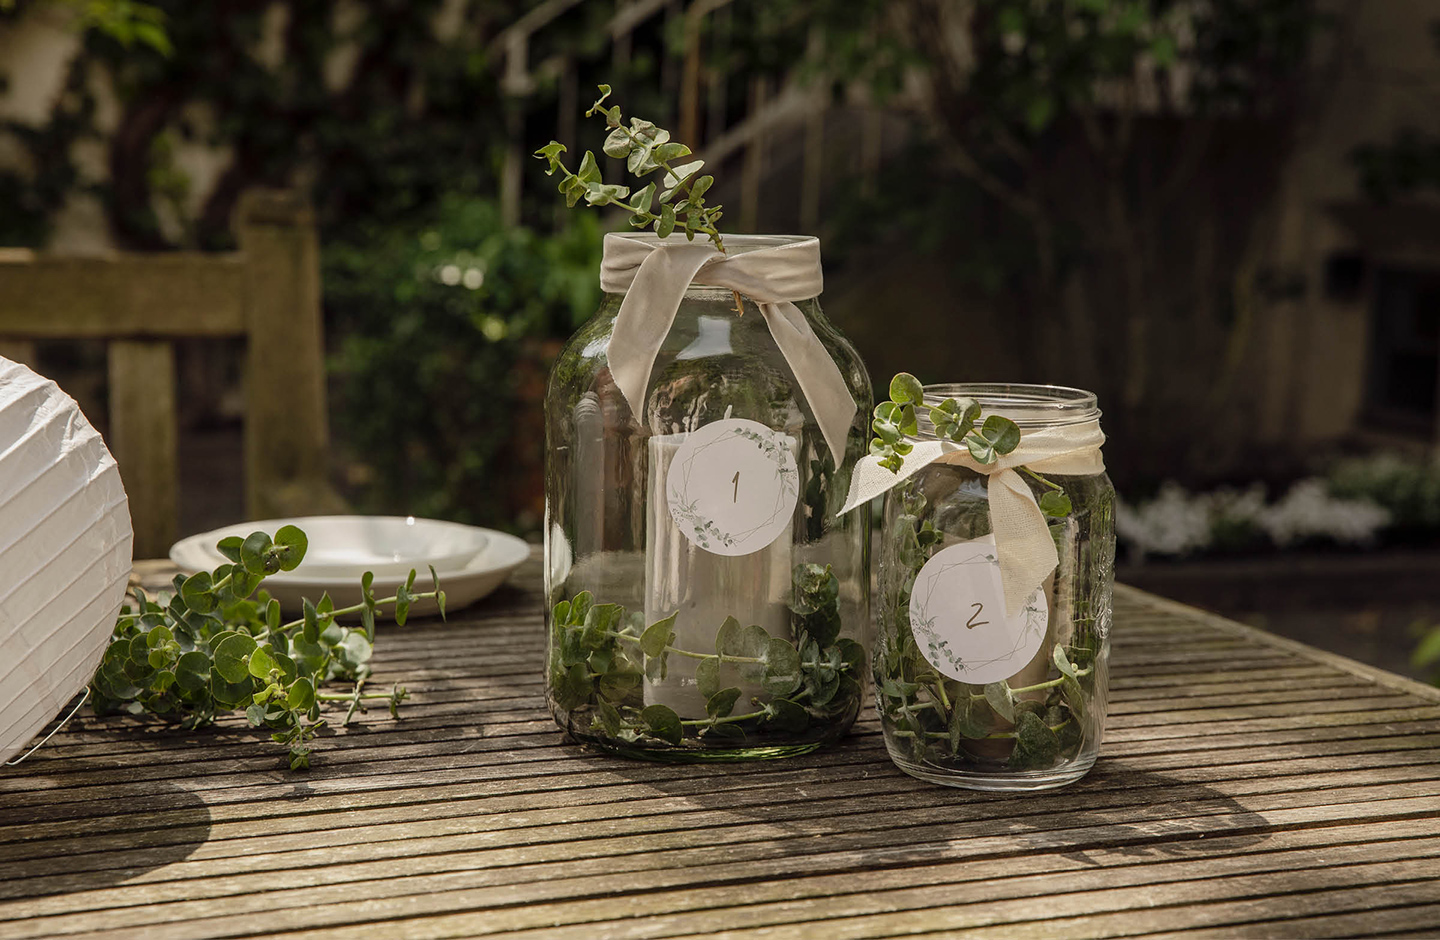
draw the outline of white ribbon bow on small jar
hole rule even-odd
[[[1013,451],[986,465],[977,462],[966,447],[948,440],[916,440],[897,473],[881,466],[878,457],[868,455],[859,461],[852,476],[848,498],[841,512],[849,511],[888,491],[933,462],[961,466],[988,477],[988,506],[995,540],[1007,613],[1014,615],[1038,586],[1059,564],[1056,546],[1035,496],[1016,468],[1024,466],[1038,474],[1091,475],[1105,471],[1101,448],[1105,440],[1097,417],[1068,425],[1021,431],[1020,443]]]
[[[726,255],[709,244],[675,238],[673,245],[639,232],[606,234],[600,278],[604,292],[624,294],[606,353],[613,379],[637,418],[643,416],[648,385],[656,356],[675,319],[680,303],[691,284],[728,288],[754,299],[777,345],[792,370],[838,467],[843,463],[846,439],[858,408],[839,369],[794,302],[817,297],[823,289],[818,238],[809,237]]]

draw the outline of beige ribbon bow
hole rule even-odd
[[[933,462],[962,466],[988,476],[988,504],[995,537],[1007,612],[1012,615],[1021,609],[1026,599],[1058,565],[1058,554],[1045,518],[1030,488],[1014,468],[1023,465],[1039,474],[1092,475],[1105,471],[1101,450],[1105,437],[1096,419],[1071,425],[1023,432],[1019,447],[991,464],[978,464],[965,447],[947,440],[916,442],[897,474],[879,465],[879,457],[862,457],[853,474],[843,514],[896,486]]]
[[[793,302],[818,296],[823,288],[818,239],[812,237],[731,255],[723,254],[709,244],[678,239],[656,245],[652,237],[638,233],[606,234],[600,278],[605,293],[625,293],[606,355],[615,383],[637,417],[643,414],[649,380],[659,348],[671,328],[685,292],[692,283],[733,289],[755,300],[776,343],[794,374],[838,467],[843,463],[846,438],[858,408],[838,367]]]

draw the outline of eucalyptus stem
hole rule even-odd
[[[1062,685],[1067,677],[1063,676],[1044,682],[1023,687],[1010,689],[1011,694],[1013,695],[1056,688]],[[1093,671],[1093,667],[1077,669],[1074,678],[1080,678],[1090,675]],[[982,700],[987,697],[982,693],[970,693],[971,700]]]
[[[602,114],[610,131],[602,151],[612,157],[626,160],[629,171],[641,178],[658,170],[664,173],[658,209],[651,211],[657,185],[653,182],[632,193],[626,185],[606,184],[592,152],[586,152],[577,172],[570,171],[559,158],[568,148],[554,140],[535,152],[535,156],[548,162],[547,175],[562,174],[559,190],[565,196],[568,206],[574,206],[582,197],[591,206],[617,205],[631,212],[630,224],[638,229],[653,226],[661,239],[666,238],[679,226],[691,240],[697,234],[706,235],[723,255],[728,255],[717,223],[723,214],[721,205],[707,205],[703,197],[715,180],[699,173],[705,162],[697,160],[678,166],[674,161],[693,154],[689,146],[671,140],[670,132],[648,121],[632,117],[628,127],[624,124],[619,106],[603,104],[611,93],[610,85],[599,85],[600,96],[585,113],[586,117]],[[739,291],[732,290],[737,314],[744,315],[743,302]]]
[[[689,658],[703,660],[716,660],[722,664],[726,662],[739,663],[759,664],[766,661],[755,657],[747,657],[715,653],[711,654],[694,652],[667,645],[663,648],[665,653],[672,653]],[[615,631],[605,631],[605,635],[639,646],[641,642],[640,638],[632,635]]]
[[[1063,493],[1063,487],[1024,465],[1019,465],[1017,469],[1052,490]]]
[[[359,613],[367,608],[367,603],[357,604],[327,612],[322,616],[332,619],[351,614]],[[289,635],[295,630],[304,626],[305,622],[304,617],[285,623],[277,628],[277,632]],[[435,591],[407,595],[410,601],[415,601],[438,598],[440,592]],[[386,598],[376,599],[373,603],[376,608],[385,605],[397,605],[401,599],[399,595],[393,595]]]
[[[985,739],[1016,739],[1019,735],[1015,732],[1011,731],[1009,732],[995,732],[985,735]],[[1054,726],[1045,725],[1052,733],[1057,733],[1072,723],[1072,719],[1068,719]]]
[[[695,177],[694,173],[681,177],[669,159],[656,158],[654,163],[671,177],[677,180],[677,187],[682,187],[687,200],[693,196],[692,181]],[[722,254],[728,254],[723,243],[723,236],[707,217],[705,221],[695,226],[695,230],[708,236]],[[631,129],[625,127],[606,112],[607,127],[620,130],[633,145],[643,147],[649,143]],[[641,209],[622,203],[625,208],[629,208],[639,215],[649,215],[652,220],[659,217],[649,212],[649,208]],[[594,113],[595,107],[585,114],[589,116]]]
[[[701,719],[682,719],[680,723],[682,726],[695,727],[708,727],[723,724],[737,723],[749,720],[758,720],[765,717],[770,713],[764,709],[743,715],[734,715]]]

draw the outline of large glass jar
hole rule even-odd
[[[1012,470],[1038,500],[1030,525],[1046,526],[1057,550],[1058,564],[1024,602],[1008,611],[1002,600],[997,541],[992,524],[990,474],[964,465],[965,459],[931,462],[887,492],[879,560],[878,634],[874,654],[877,704],[889,753],[901,770],[931,782],[977,789],[1045,789],[1083,777],[1097,758],[1106,713],[1114,549],[1114,491],[1099,458],[1099,413],[1093,393],[1050,386],[970,384],[925,387],[927,404],[964,396],[978,401],[985,415],[998,414],[1017,422],[1023,435],[1014,456],[1021,457],[1033,435],[1085,441],[1085,448],[1070,451],[1070,471],[1078,463],[1086,472],[1065,473],[1067,458],[1048,460],[1063,472],[1030,473],[1024,464]],[[933,427],[922,414],[919,439],[934,441]],[[1052,446],[1042,452],[1049,456],[1071,445]],[[1039,513],[1042,504],[1057,515]]]
[[[754,301],[729,289],[691,284],[661,342],[638,410],[620,391],[607,354],[625,295],[607,292],[597,313],[566,344],[551,374],[546,403],[547,696],[555,719],[571,736],[629,756],[684,761],[766,758],[806,752],[842,736],[861,708],[869,618],[869,517],[863,510],[840,515],[854,462],[865,452],[872,389],[853,346],[827,321],[813,296],[794,305],[837,367],[857,410],[837,437],[843,450],[837,462],[793,368]],[[791,244],[790,236],[727,236],[728,255]],[[654,236],[627,235],[654,246]]]

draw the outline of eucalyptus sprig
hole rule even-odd
[[[926,407],[937,437],[964,445],[973,459],[981,465],[988,465],[1013,452],[1021,444],[1020,428],[1010,419],[994,414],[982,418],[982,406],[970,397],[946,398],[933,407],[924,405],[924,387],[914,375],[902,372],[893,377],[889,390],[890,400],[879,403],[873,411],[872,429],[875,435],[870,444],[870,454],[879,458],[879,464],[897,474],[905,457],[913,451],[913,445],[906,437],[919,434],[917,408]],[[1019,470],[1047,488],[1037,501],[1044,515],[1058,518],[1070,514],[1072,505],[1062,486],[1021,465]]]
[[[288,747],[291,770],[309,767],[310,743],[327,722],[320,714],[326,705],[346,705],[342,726],[369,701],[386,700],[393,716],[408,693],[399,684],[384,693],[363,691],[370,672],[376,616],[390,605],[397,625],[404,625],[413,602],[434,599],[444,617],[445,597],[432,566],[433,591],[415,592],[415,570],[391,598],[375,598],[372,572],[363,574],[361,603],[336,609],[327,592],[315,604],[305,598],[300,618],[284,622],[279,603],[260,588],[265,576],[297,568],[309,545],[303,530],[287,524],[271,536],[264,532],[221,540],[216,547],[230,561],[212,570],[174,578],[172,595],[153,598],[136,588],[136,605],[123,607],[110,644],[90,684],[97,712],[157,715],[192,730],[230,712],[243,709],[251,726],[272,729],[272,740]],[[352,683],[348,692],[324,692],[325,683],[337,680]],[[338,617],[358,615],[361,629],[340,625]]]
[[[570,171],[559,158],[568,148],[554,140],[534,153],[536,157],[548,161],[547,175],[563,174],[558,188],[571,208],[582,198],[591,206],[617,205],[631,211],[630,224],[636,228],[653,227],[660,238],[668,237],[678,226],[690,241],[699,233],[708,236],[723,254],[725,249],[722,236],[716,226],[723,214],[721,205],[707,205],[705,195],[714,182],[714,177],[697,175],[705,163],[699,159],[678,165],[674,162],[693,154],[687,145],[671,140],[670,132],[649,121],[632,117],[626,127],[619,106],[603,104],[611,93],[610,85],[599,84],[600,95],[585,116],[602,115],[611,130],[603,145],[604,154],[627,161],[628,171],[641,178],[663,169],[658,205],[653,208],[657,187],[654,180],[633,193],[628,186],[605,183],[593,152],[586,151],[577,172]]]
[[[917,764],[1000,761],[1010,770],[1047,770],[1075,758],[1093,721],[1090,713],[1099,675],[1098,644],[1088,600],[1076,601],[1071,617],[1077,629],[1070,638],[1050,644],[1045,678],[1014,687],[1006,680],[979,685],[961,682],[940,673],[922,650],[910,620],[910,600],[918,574],[943,545],[944,538],[933,522],[937,510],[913,479],[905,481],[894,492],[899,506],[893,522],[894,542],[887,549],[896,564],[881,563],[882,614],[876,652],[876,705],[889,724],[887,731],[894,743]]]
[[[793,571],[792,626],[796,639],[771,636],[761,625],[744,626],[732,616],[720,625],[711,649],[694,650],[676,646],[675,613],[645,626],[640,613],[628,614],[621,605],[597,603],[588,591],[556,604],[551,615],[550,691],[556,706],[570,713],[580,733],[600,733],[631,744],[649,739],[678,747],[688,736],[704,744],[728,744],[773,732],[792,735],[857,709],[866,654],[858,642],[840,637],[839,582],[829,566],[802,563]],[[679,660],[706,702],[706,717],[683,718],[666,704],[644,704],[643,681],[664,681]]]

